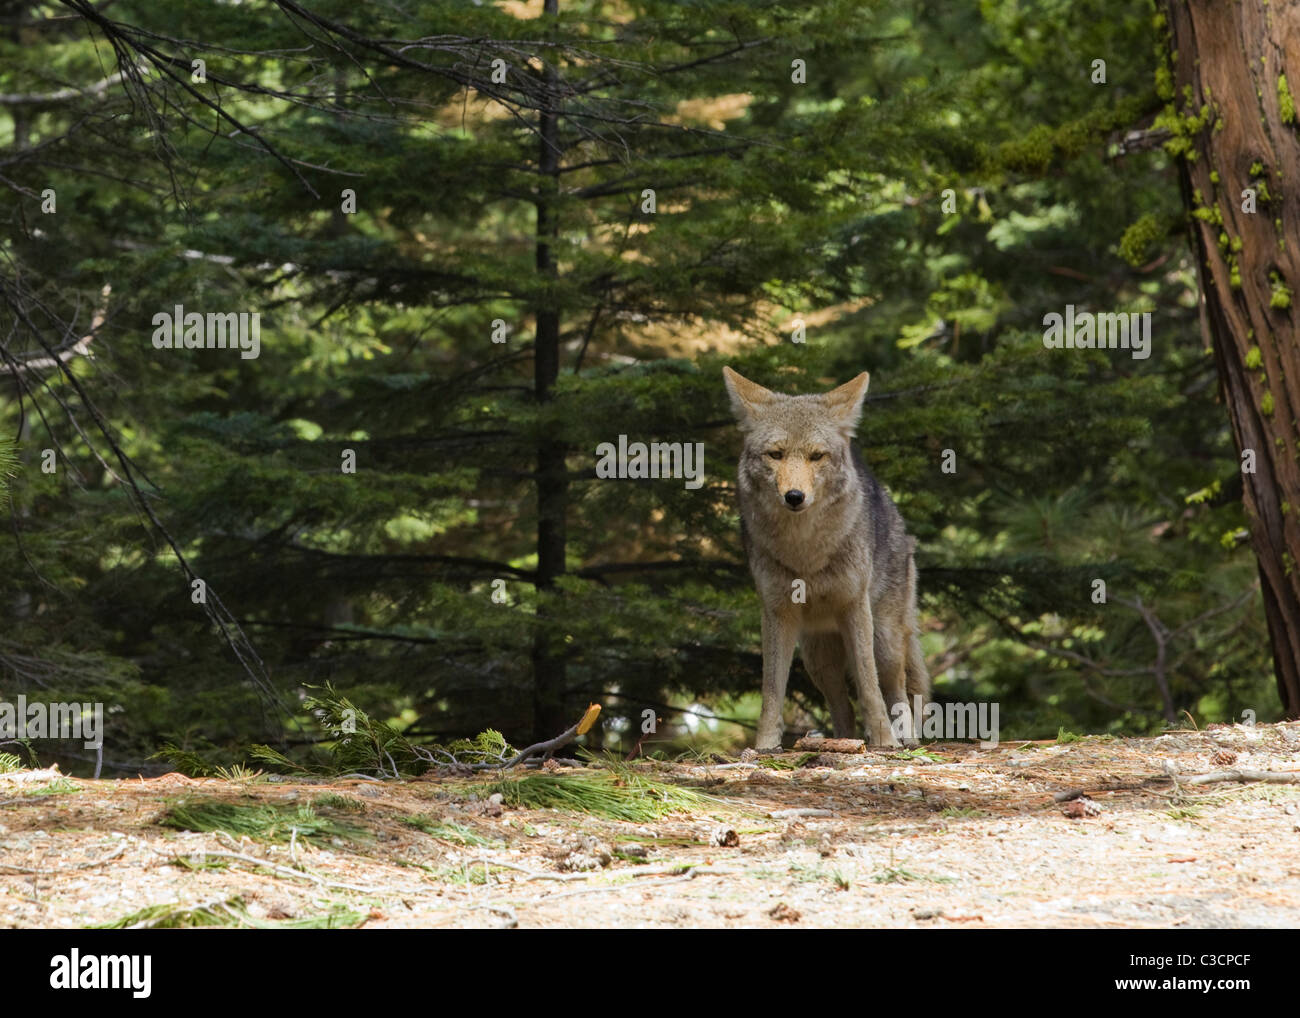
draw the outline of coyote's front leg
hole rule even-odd
[[[874,621],[870,605],[864,596],[861,604],[852,609],[843,621],[842,634],[848,654],[850,672],[862,710],[865,739],[873,746],[896,747],[900,745],[891,725],[878,679],[874,650]]]
[[[762,700],[755,745],[758,751],[779,750],[781,746],[783,705],[798,634],[797,622],[790,614],[764,606],[761,618],[763,662]]]

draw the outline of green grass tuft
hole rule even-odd
[[[469,828],[457,823],[434,821],[422,816],[411,815],[402,818],[403,822],[437,839],[473,847],[491,847],[500,845],[500,841],[482,837]]]
[[[367,912],[341,906],[337,906],[325,913],[282,920],[259,919],[249,915],[241,897],[234,897],[221,901],[199,906],[163,905],[148,906],[114,921],[85,927],[89,929],[119,929],[136,928],[181,929],[209,927],[264,929],[328,929],[353,928],[361,924],[367,917]]]
[[[313,807],[336,809],[343,812],[362,813],[366,811],[366,804],[360,800],[352,797],[336,793],[325,793],[316,797],[312,802]]]
[[[890,866],[873,875],[872,880],[877,883],[902,883],[915,881],[935,883],[955,883],[955,878],[942,876],[932,876],[920,873],[903,866]]]
[[[923,759],[932,762],[942,763],[946,762],[944,758],[924,748],[912,748],[910,749],[905,749],[893,755],[892,759],[906,760]]]
[[[77,793],[83,791],[81,787],[65,777],[59,777],[52,780],[47,784],[27,790],[23,794],[28,797],[35,797]]]
[[[196,832],[224,831],[232,836],[271,842],[288,842],[296,829],[298,838],[317,844],[327,844],[334,838],[356,841],[369,840],[372,836],[368,830],[347,822],[319,815],[311,805],[293,807],[270,804],[247,805],[212,799],[183,799],[172,804],[158,821],[160,825]]]
[[[721,801],[698,792],[649,778],[624,765],[596,772],[566,775],[536,774],[501,780],[485,788],[483,794],[488,795],[499,792],[509,806],[537,809],[551,808],[594,815],[609,819],[642,822],[719,805]]]
[[[182,749],[171,743],[166,743],[158,751],[151,755],[149,759],[162,759],[177,772],[193,778],[214,776],[214,767],[195,753],[191,751]]]
[[[810,760],[815,758],[818,754],[813,752],[806,752],[792,758],[783,756],[763,757],[758,762],[758,766],[775,770],[794,770],[802,767]]]
[[[943,818],[960,819],[973,819],[982,818],[988,815],[985,811],[974,807],[961,807],[947,806],[940,811],[939,816]]]

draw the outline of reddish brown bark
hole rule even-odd
[[[1206,102],[1212,109],[1204,125],[1191,136],[1193,158],[1179,160],[1200,267],[1204,326],[1218,366],[1222,388],[1239,451],[1254,450],[1255,473],[1244,473],[1244,501],[1259,569],[1279,693],[1287,716],[1300,717],[1300,473],[1300,333],[1297,328],[1295,300],[1300,299],[1300,141],[1300,120],[1287,102],[1300,88],[1300,2],[1285,0],[1269,3],[1166,0],[1177,113],[1198,114]],[[1255,189],[1257,212],[1243,211],[1243,190]],[[1280,286],[1296,292],[1289,308]],[[1240,282],[1234,283],[1233,260]]]

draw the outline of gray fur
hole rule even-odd
[[[769,392],[726,368],[725,380],[746,441],[737,472],[744,547],[762,604],[763,658],[763,701],[756,742],[760,750],[780,747],[781,713],[796,641],[810,675],[829,702],[836,738],[853,735],[852,693],[857,695],[866,740],[873,745],[898,746],[889,708],[906,703],[911,724],[903,726],[906,742],[913,743],[921,721],[910,712],[915,694],[927,698],[930,684],[919,642],[916,602],[915,540],[909,536],[896,506],[850,444],[868,384],[865,374],[830,393],[812,396],[787,396]],[[795,512],[785,500],[789,491],[801,491],[804,501]],[[806,585],[806,604],[794,601],[795,580]]]

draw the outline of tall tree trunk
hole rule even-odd
[[[1205,102],[1212,106],[1206,123],[1191,136],[1195,160],[1180,159],[1183,193],[1191,213],[1204,303],[1202,320],[1214,352],[1238,448],[1255,469],[1244,473],[1244,504],[1250,519],[1252,545],[1258,560],[1279,693],[1287,717],[1300,717],[1300,333],[1290,292],[1300,288],[1300,205],[1294,188],[1300,185],[1300,123],[1293,98],[1300,83],[1300,4],[1293,0],[1271,3],[1165,0],[1164,8],[1171,34],[1175,103],[1179,114],[1198,113]],[[1246,189],[1254,189],[1257,212],[1247,211]],[[1192,88],[1189,109],[1183,87]]]
[[[564,720],[565,645],[552,631],[554,580],[565,571],[567,487],[565,445],[543,437],[537,446],[537,490],[538,498],[537,569],[538,615],[532,651],[534,739],[553,738],[571,723]],[[558,234],[558,214],[555,205],[559,183],[558,118],[552,104],[556,99],[557,70],[548,63],[542,71],[548,94],[547,105],[539,117],[539,177],[536,204],[536,270],[542,279],[544,296],[535,309],[535,397],[539,403],[550,402],[559,371],[560,355],[560,316],[552,284],[558,274],[552,246]],[[551,18],[558,14],[558,0],[545,0],[544,15]]]

